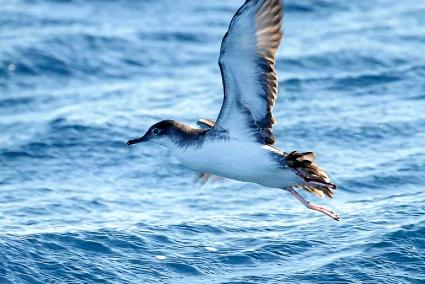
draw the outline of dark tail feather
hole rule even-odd
[[[312,193],[321,197],[328,196],[326,197],[333,198],[334,190],[337,188],[335,184],[331,183],[328,176],[325,171],[321,169],[318,165],[314,163],[316,157],[313,152],[306,152],[302,153],[294,151],[285,156],[289,166],[295,170],[298,175],[307,182],[298,186]]]

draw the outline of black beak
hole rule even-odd
[[[127,146],[131,146],[131,145],[143,142],[147,140],[145,136],[147,135],[143,136],[139,138],[127,141]]]

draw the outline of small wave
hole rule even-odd
[[[188,264],[172,262],[166,262],[165,265],[168,269],[172,270],[174,273],[181,274],[187,274],[195,276],[203,275],[204,273],[201,272],[196,266]]]
[[[148,57],[136,56],[141,53],[137,47],[138,43],[134,43],[119,36],[111,37],[98,35],[96,36],[89,34],[76,34],[72,35],[66,35],[43,39],[34,46],[28,47],[20,47],[11,52],[7,55],[8,61],[0,65],[7,66],[13,64],[14,68],[14,72],[7,72],[6,68],[0,73],[0,77],[12,79],[18,82],[24,80],[26,76],[45,76],[67,78],[80,78],[84,79],[97,78],[121,78],[133,74],[142,72],[144,67],[151,61]],[[116,70],[126,70],[125,74]],[[86,53],[80,53],[79,50],[86,50]]]
[[[402,78],[398,76],[391,74],[382,73],[380,74],[364,74],[356,76],[349,76],[345,78],[335,80],[334,87],[335,85],[335,89],[340,89],[347,90],[347,88],[367,87],[370,86],[387,84],[395,82],[402,80]]]
[[[142,32],[137,35],[142,41],[150,40],[157,41],[172,42],[176,42],[176,46],[186,42],[191,43],[201,43],[205,42],[205,38],[208,38],[208,35],[198,31],[194,32],[185,32],[177,31],[171,32],[164,31],[155,33],[149,32],[150,33]]]
[[[287,13],[307,13],[330,12],[334,12],[341,11],[348,8],[347,6],[337,2],[328,0],[311,1],[309,0],[301,0],[303,1],[291,2],[287,2],[285,6]]]
[[[338,50],[322,52],[318,54],[306,55],[296,58],[278,58],[278,62],[277,65],[285,66],[285,71],[299,72],[303,72],[308,74],[315,71],[320,73],[327,72],[330,74],[337,71],[346,73],[353,72],[359,72],[367,70],[377,70],[390,67],[391,66],[397,66],[401,64],[398,58],[394,58],[391,60],[387,57],[383,58],[373,53],[368,53],[354,49],[341,49]]]

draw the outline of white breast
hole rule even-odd
[[[246,142],[234,140],[228,141],[220,141],[206,142],[200,147],[177,148],[172,149],[172,153],[186,166],[198,172],[212,173],[212,174],[242,181],[253,182],[272,187],[282,187],[282,179],[290,181],[295,178],[298,183],[298,177],[289,170],[283,170],[272,158],[269,151],[274,151],[272,147],[259,145],[258,143]]]

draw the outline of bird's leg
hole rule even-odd
[[[337,214],[325,207],[320,205],[318,205],[311,203],[308,201],[298,193],[295,189],[291,188],[286,189],[299,201],[305,206],[310,209],[320,212],[328,216],[337,221],[341,220],[340,219],[340,218]]]

